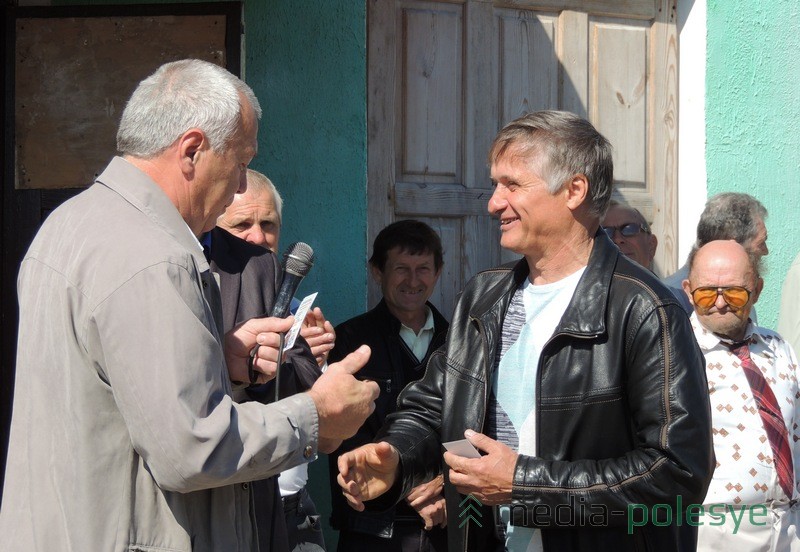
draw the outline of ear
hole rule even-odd
[[[370,272],[374,281],[380,286],[382,282],[383,274],[381,270],[375,266],[369,263]]]
[[[208,142],[205,139],[204,131],[194,128],[185,132],[178,140],[178,148],[179,162],[182,172],[188,177],[194,174],[195,169],[202,151],[206,150]]]
[[[585,201],[588,195],[589,184],[586,176],[582,174],[576,174],[571,179],[564,187],[563,192],[566,194],[567,206],[570,210],[575,210],[585,203]]]
[[[658,244],[658,242],[657,237],[653,234],[652,233],[648,235],[650,239],[649,242],[649,254],[652,259],[655,255]]]
[[[682,282],[682,286],[684,293],[688,296],[690,304],[694,305],[693,299],[691,293],[691,288],[690,283],[688,279],[684,279]]]
[[[751,304],[755,304],[760,296],[761,290],[762,292],[764,282],[762,278],[758,278],[756,285],[751,297]]]

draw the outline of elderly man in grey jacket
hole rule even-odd
[[[288,330],[293,320],[269,318],[246,321],[223,335],[219,291],[196,235],[211,229],[235,193],[246,188],[245,171],[256,152],[260,107],[250,87],[220,67],[193,59],[167,64],[139,84],[124,111],[116,140],[123,157],[114,158],[93,186],[51,213],[22,262],[18,285],[20,320],[14,407],[0,526],[3,551],[68,550],[101,551],[257,551],[249,482],[309,460],[320,450],[331,450],[360,426],[374,406],[378,386],[352,377],[370,356],[366,348],[330,368],[309,391],[270,405],[234,400],[252,374],[261,382],[275,374],[280,332]],[[249,368],[248,357],[256,343],[262,345]]]

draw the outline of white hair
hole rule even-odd
[[[117,135],[117,148],[121,153],[144,159],[150,159],[160,154],[176,141],[183,133],[192,128],[200,128],[205,134],[213,151],[220,153],[225,151],[238,128],[241,118],[241,97],[245,98],[253,108],[257,117],[261,118],[261,108],[251,88],[224,68],[209,62],[195,59],[188,59],[164,64],[154,73],[139,83],[124,109]]]
[[[282,224],[282,212],[283,200],[277,189],[271,180],[265,175],[253,169],[247,169],[247,190],[243,195],[255,195],[261,192],[266,192],[271,194],[273,199],[273,203],[278,216],[278,223]]]

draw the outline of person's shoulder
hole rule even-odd
[[[774,351],[783,350],[789,350],[793,352],[790,344],[776,331],[762,326],[754,325],[752,331],[753,334],[765,342],[769,349]]]
[[[619,255],[614,271],[612,281],[612,292],[618,295],[637,295],[644,301],[659,305],[676,305],[686,313],[686,309],[676,294],[677,288],[671,288],[664,282],[657,277],[655,273],[623,255]]]
[[[526,278],[529,272],[525,259],[520,259],[482,270],[477,273],[468,280],[461,295],[468,295],[473,292],[480,293],[500,283],[504,283],[510,279],[515,279],[521,282]]]
[[[381,317],[376,307],[346,320],[337,325],[335,329],[337,334],[341,332],[348,332],[360,328],[369,328],[374,329]]]

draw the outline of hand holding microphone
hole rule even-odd
[[[292,317],[286,318],[292,298],[304,276],[309,272],[314,260],[313,250],[306,244],[299,242],[289,246],[284,256],[284,273],[279,291],[270,311],[259,318],[254,318],[236,326],[225,336],[225,353],[231,380],[235,382],[265,383],[277,376],[283,349],[282,344],[284,334],[290,330],[294,321]]]
[[[312,248],[303,242],[297,242],[290,245],[284,254],[283,279],[269,316],[276,318],[285,318],[289,313],[291,301],[298,287],[313,265],[314,255]],[[285,332],[281,332],[278,347],[275,371],[275,401],[279,399],[280,362],[283,355]],[[258,358],[258,351],[262,344],[257,344],[250,352],[250,357],[248,363],[248,377],[251,384],[258,383],[258,373],[255,369],[255,363]]]

